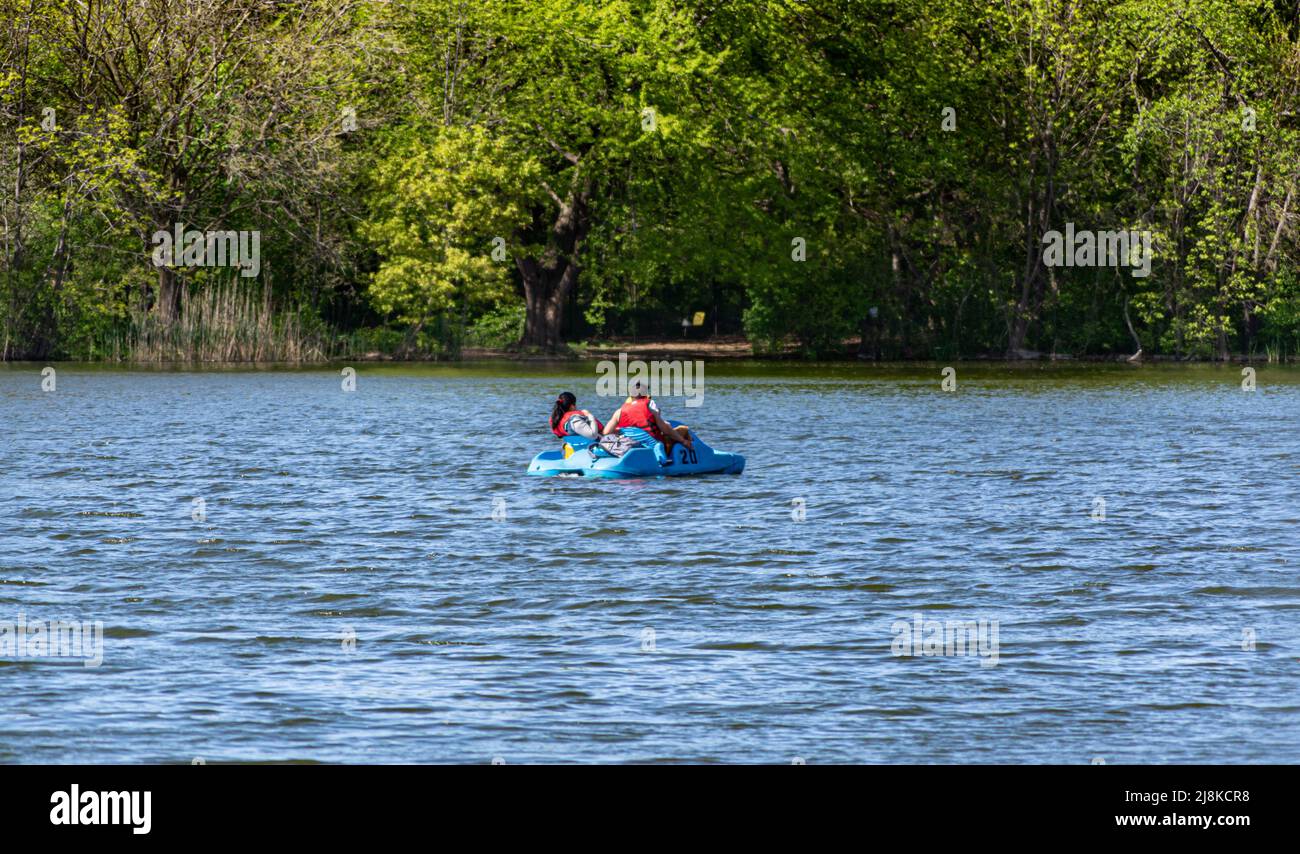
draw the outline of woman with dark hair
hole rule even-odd
[[[551,430],[557,437],[577,436],[599,441],[605,426],[588,411],[576,408],[576,397],[570,392],[563,392],[556,399],[550,419]]]

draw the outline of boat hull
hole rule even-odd
[[[527,474],[535,476],[574,476],[604,478],[676,477],[715,474],[742,474],[746,459],[740,454],[715,451],[697,437],[693,441],[694,448],[688,449],[683,445],[674,445],[672,463],[664,466],[652,448],[637,447],[620,457],[607,456],[602,452],[592,453],[590,442],[570,437],[563,449],[538,453],[530,463]]]

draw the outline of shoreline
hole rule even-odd
[[[1021,351],[1017,354],[991,353],[925,358],[866,359],[857,355],[857,341],[845,342],[845,350],[833,358],[805,359],[793,345],[778,353],[755,353],[750,341],[740,336],[722,336],[704,339],[631,341],[615,339],[566,345],[565,352],[547,353],[506,348],[465,347],[456,355],[408,355],[374,351],[347,356],[289,361],[267,360],[205,360],[199,359],[153,360],[122,359],[0,360],[0,365],[47,365],[72,364],[135,367],[215,366],[225,365],[310,367],[376,363],[446,365],[498,362],[525,364],[564,363],[577,364],[619,359],[620,354],[641,361],[697,360],[727,363],[756,362],[791,365],[888,365],[977,363],[1015,365],[1077,364],[1108,365],[1276,365],[1283,366],[1300,364],[1300,359],[1289,354],[1281,359],[1264,354],[1232,353],[1227,359],[1178,356],[1166,354],[1088,354],[1082,355]]]
[[[570,352],[562,354],[527,353],[500,348],[464,348],[458,361],[504,360],[509,361],[594,361],[617,357],[623,352],[630,358],[649,360],[698,359],[748,361],[803,362],[799,349],[791,347],[780,353],[756,354],[748,340],[738,336],[724,336],[716,338],[693,340],[655,340],[640,342],[613,340],[590,344],[571,345]],[[1055,363],[1068,362],[1104,364],[1125,363],[1137,365],[1151,363],[1186,364],[1292,364],[1297,361],[1294,356],[1272,361],[1267,354],[1254,355],[1233,353],[1227,359],[1173,356],[1169,354],[1135,355],[1126,353],[1081,355],[1022,351],[1018,354],[987,354],[961,355],[947,358],[875,359],[858,357],[854,341],[837,357],[806,361],[831,363],[894,364],[953,362],[1024,363]],[[378,361],[422,361],[399,359],[378,354],[366,354]]]
[[[1128,365],[1135,368],[1161,366],[1255,366],[1300,367],[1298,359],[1270,360],[1265,356],[1232,355],[1228,360],[1163,356],[1145,357],[1136,361],[1123,356],[1015,358],[996,356],[967,356],[945,359],[866,359],[848,358],[807,360],[783,355],[722,355],[702,352],[630,348],[626,350],[593,353],[545,355],[486,349],[463,352],[458,358],[400,358],[379,354],[301,361],[253,360],[218,361],[196,360],[137,361],[133,360],[22,360],[0,361],[0,369],[39,366],[75,365],[114,368],[166,369],[216,367],[250,367],[310,369],[353,365],[407,365],[448,366],[499,363],[524,365],[595,364],[606,359],[617,360],[619,353],[626,353],[628,359],[648,362],[684,360],[695,360],[726,364],[760,364],[794,366],[834,365],[851,366],[968,365],[972,364],[1018,366],[1113,366]]]

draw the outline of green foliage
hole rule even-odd
[[[518,342],[523,331],[525,312],[523,304],[516,301],[509,301],[480,315],[466,331],[464,342],[465,346],[470,347],[504,349]]]
[[[556,335],[680,335],[680,319],[702,309],[720,332],[745,332],[759,351],[842,356],[863,336],[884,357],[941,358],[1012,351],[1223,358],[1236,351],[1282,359],[1300,352],[1296,78],[1300,75],[1300,23],[1295,10],[1267,0],[1026,0],[1010,3],[969,0],[416,0],[401,4],[296,0],[268,9],[258,2],[77,5],[0,0],[0,158],[0,358],[118,358],[263,352],[254,341],[281,341],[276,352],[449,357],[465,346],[554,348]],[[263,242],[257,309],[229,302],[229,270],[153,267],[149,235],[179,222],[206,229],[258,229]],[[1069,223],[1082,230],[1140,229],[1156,237],[1150,276],[1112,268],[1043,266],[1042,235]],[[217,300],[238,323],[194,317]],[[807,246],[802,261],[791,256],[795,237]]]
[[[376,309],[404,323],[419,326],[463,301],[474,306],[492,304],[510,293],[507,238],[529,222],[528,207],[540,169],[536,162],[521,156],[503,140],[491,138],[483,127],[441,127],[415,138],[401,138],[380,158],[372,174],[371,213],[359,229],[382,259],[371,280],[369,292]]]

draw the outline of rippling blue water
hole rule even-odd
[[[668,413],[691,424],[716,448],[748,456],[743,476],[641,481],[525,478],[528,458],[555,443],[542,424],[556,392],[568,389],[603,416],[617,401],[596,398],[591,366],[360,366],[356,392],[342,391],[338,370],[182,372],[59,367],[55,391],[41,391],[40,365],[0,367],[0,619],[103,621],[103,665],[0,654],[8,712],[0,722],[0,762],[320,761],[325,762],[791,762],[1235,762],[1300,762],[1300,437],[1300,371],[1261,367],[1255,393],[1242,392],[1237,367],[958,367],[958,390],[941,392],[939,367],[709,365],[701,408],[663,397]],[[998,621],[998,656],[894,656],[897,625],[922,620]]]

